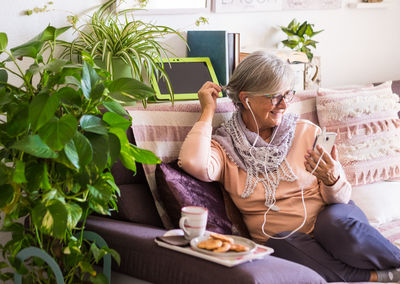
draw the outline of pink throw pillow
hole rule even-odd
[[[321,128],[325,126],[327,130],[338,133],[336,144],[338,148],[340,161],[346,173],[347,178],[353,185],[366,184],[388,179],[400,177],[400,120],[397,113],[400,109],[399,97],[392,92],[391,86],[392,82],[386,82],[377,86],[341,90],[337,89],[320,89],[316,100],[318,117]]]

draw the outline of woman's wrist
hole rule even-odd
[[[199,119],[199,121],[212,122],[214,116],[215,110],[216,109],[209,107],[205,107],[207,108],[204,108]]]
[[[325,181],[323,181],[326,186],[334,186],[336,184],[340,177],[340,175],[336,177],[333,176],[329,178]]]

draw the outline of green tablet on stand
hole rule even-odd
[[[209,58],[207,57],[187,57],[183,58],[175,58],[163,59],[164,69],[171,83],[174,95],[174,100],[194,100],[199,98],[197,92],[206,81],[211,81],[217,84],[219,84],[213,67]],[[156,93],[155,98],[158,101],[162,101],[171,100],[170,94],[165,80],[161,77],[158,81],[154,75],[151,81],[151,83]],[[221,92],[219,96],[223,96]]]

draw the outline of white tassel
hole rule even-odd
[[[347,138],[350,139],[352,138],[351,130],[350,127],[347,127]]]

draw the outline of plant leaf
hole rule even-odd
[[[8,184],[5,184],[0,186],[0,208],[2,208],[9,204],[13,199],[14,195],[14,190],[12,186]]]
[[[69,85],[68,84],[74,85],[80,87],[81,87],[81,83],[78,79],[73,76],[66,76],[65,79],[65,84]]]
[[[71,114],[67,114],[59,119],[57,117],[53,117],[46,125],[39,130],[39,134],[43,141],[51,148],[56,151],[63,149],[64,145],[70,140],[71,140],[75,133],[77,129],[77,121],[75,117]]]
[[[0,85],[1,87],[1,83],[7,83],[8,81],[8,74],[6,70],[0,69]]]
[[[104,247],[103,250],[104,250],[111,254],[114,259],[119,266],[121,261],[119,253],[113,249],[106,247]]]
[[[121,161],[126,168],[131,170],[136,173],[136,168],[135,159],[131,152],[131,146],[127,138],[126,132],[124,131],[120,128],[110,128],[109,132],[117,136],[120,142],[120,146],[121,146],[120,150],[119,157]]]
[[[36,162],[31,162],[26,165],[25,169],[25,173],[27,181],[27,190],[31,192],[36,191],[40,188],[41,181],[43,176],[43,163],[39,163],[35,161]]]
[[[107,102],[103,102],[103,105],[108,111],[116,113],[123,116],[128,116],[128,113],[121,104],[115,101],[105,101]]]
[[[110,166],[112,166],[118,158],[120,153],[121,148],[119,138],[115,135],[111,133],[108,136],[109,141],[108,145],[109,144],[110,162]]]
[[[307,36],[312,37],[313,35],[313,29],[312,25],[307,25],[307,27],[305,33]]]
[[[42,203],[39,203],[32,211],[32,218],[35,225],[39,227],[40,230],[57,238],[63,238],[65,234],[67,229],[67,225],[68,213],[64,203],[56,199],[57,200],[51,200],[46,206]]]
[[[93,152],[93,157],[92,162],[97,168],[100,172],[102,172],[107,164],[109,148],[108,141],[109,141],[107,136],[88,133],[86,136],[90,142],[92,146]]]
[[[316,31],[312,33],[311,37],[312,37],[324,31],[325,30],[318,30],[320,31]]]
[[[21,104],[17,109],[19,110],[15,113],[8,113],[7,121],[8,119],[7,127],[6,131],[9,136],[14,137],[15,137],[27,130],[28,126],[28,115],[29,111],[27,106]]]
[[[90,191],[89,205],[93,210],[101,214],[105,215],[109,215],[108,205],[107,204],[112,195],[111,191],[106,187],[105,186],[100,184],[99,184],[94,185],[96,186],[88,185],[89,193]]]
[[[296,32],[298,25],[299,25],[296,19],[291,19],[293,20],[289,23],[288,28],[289,29],[295,32]]]
[[[74,89],[70,87],[64,87],[60,89],[59,89],[56,94],[58,96],[62,103],[69,105],[81,106],[81,98],[78,92]]]
[[[50,63],[45,65],[43,68],[45,70],[50,70],[48,71],[56,73],[60,72],[67,63],[67,61],[61,59],[55,58]]]
[[[112,127],[115,127],[123,129],[125,132],[131,125],[131,121],[128,120],[122,116],[113,112],[106,112],[103,116],[103,121],[104,121],[109,125]]]
[[[84,135],[77,131],[76,130],[74,137],[65,145],[64,150],[65,154],[73,165],[78,169],[80,169],[88,164],[92,160],[93,152],[91,145],[88,139]]]
[[[95,261],[95,263],[98,263],[104,256],[107,252],[105,250],[98,248],[95,242],[94,241],[91,245],[90,250],[92,253],[94,257]]]
[[[105,87],[103,83],[97,83],[92,89],[90,93],[90,97],[92,100],[96,100],[100,99],[103,95],[105,90]]]
[[[308,25],[307,21],[303,22],[297,30],[296,33],[299,37],[303,37]]]
[[[298,45],[298,41],[296,40],[283,40],[282,43],[286,46],[292,49],[293,49]]]
[[[59,99],[56,95],[50,96],[46,93],[41,93],[34,97],[29,107],[29,120],[31,124],[34,131],[38,130],[40,128],[50,120],[54,115],[59,105]]]
[[[81,86],[83,94],[88,99],[92,98],[90,96],[92,91],[92,87],[94,87],[99,80],[100,78],[96,72],[94,68],[85,61],[84,60],[84,64],[82,70]]]
[[[294,36],[297,34],[290,29],[285,27],[281,27],[281,30],[289,36]]]
[[[39,55],[39,53],[43,46],[46,41],[55,41],[58,36],[63,33],[71,27],[63,27],[57,29],[51,26],[47,26],[42,32],[29,41],[21,45],[11,49],[12,54],[16,57],[21,57],[25,56],[35,58]]]
[[[42,141],[39,135],[29,135],[31,136],[27,136],[13,144],[11,148],[21,151],[36,157],[43,158],[56,158],[58,157],[57,153],[52,150],[49,146]]]
[[[7,183],[10,170],[11,169],[7,167],[3,164],[0,164],[0,185]],[[116,138],[118,141],[118,147],[119,145],[119,140]],[[118,153],[119,155],[119,150]]]
[[[139,148],[136,146],[131,144],[130,151],[136,161],[145,164],[159,164],[161,161],[154,153],[148,150]]]
[[[8,38],[6,33],[0,32],[0,53],[4,51],[6,48],[8,44]]]
[[[42,41],[31,41],[26,43],[19,46],[15,47],[10,50],[14,57],[27,57],[36,58],[38,55],[44,44],[44,42]]]
[[[67,221],[67,228],[71,230],[75,228],[79,221],[82,216],[82,209],[78,204],[70,202],[65,204],[65,207],[67,211],[68,216]]]
[[[23,161],[19,160],[16,163],[15,169],[13,175],[13,181],[18,184],[27,182],[25,175],[25,164]]]
[[[109,95],[117,101],[128,102],[132,101],[145,99],[154,96],[155,92],[152,88],[141,82],[135,79],[129,78],[120,78],[113,81],[108,87],[109,91],[110,91]]]
[[[106,276],[102,273],[97,273],[96,276],[90,276],[90,279],[91,283],[96,284],[108,284],[109,282]]]
[[[104,135],[108,134],[108,131],[106,127],[104,122],[99,117],[92,115],[83,115],[80,120],[80,123],[81,127],[84,131]]]

